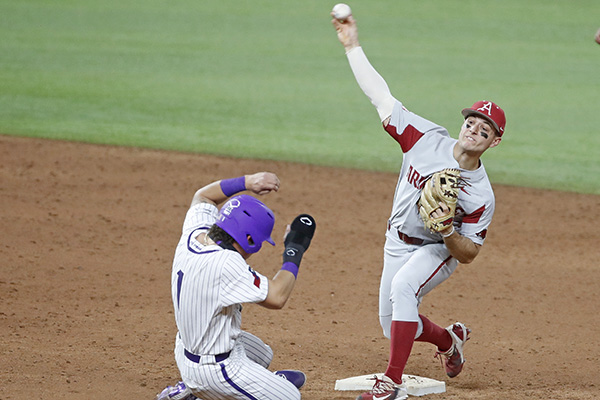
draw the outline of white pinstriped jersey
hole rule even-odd
[[[468,184],[459,194],[454,224],[457,231],[477,244],[483,244],[495,207],[495,200],[493,191],[483,164],[475,171],[462,170],[453,156],[453,149],[458,140],[451,138],[446,129],[407,110],[400,101],[396,101],[389,123],[385,129],[401,146],[403,153],[403,160],[401,170],[395,192],[392,211],[389,222],[391,226],[409,236],[432,242],[440,242],[441,236],[427,231],[419,215],[417,203],[424,183],[431,174],[446,168],[456,168],[461,170],[461,177],[465,177]]]
[[[218,209],[209,203],[201,203],[191,207],[188,211],[183,226],[182,235],[175,251],[171,280],[174,309],[176,322],[183,345],[191,353],[201,355],[220,354],[231,350],[241,331],[241,304],[261,302],[266,299],[268,291],[268,279],[251,268],[238,252],[223,249],[218,245],[206,246],[194,239],[201,233],[207,232],[217,219]]]

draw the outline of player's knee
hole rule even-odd
[[[271,363],[273,359],[274,353],[271,347],[270,346],[265,344],[264,352],[262,357],[264,366],[266,368],[268,368]]]
[[[269,367],[273,359],[274,353],[271,347],[255,336],[247,333],[245,333],[243,342],[245,351],[248,358],[258,364],[265,368]]]
[[[397,275],[392,282],[392,287],[390,295],[390,299],[393,305],[395,306],[404,304],[409,305],[418,304],[417,296],[416,291],[413,287],[410,282]]]

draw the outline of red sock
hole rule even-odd
[[[414,342],[414,338],[418,328],[418,322],[396,321],[392,321],[391,330],[390,358],[385,375],[391,379],[396,383],[401,384],[402,382],[402,375],[410,354]]]
[[[452,345],[452,339],[449,333],[443,328],[439,326],[432,322],[423,315],[419,315],[423,325],[423,331],[421,335],[415,340],[418,341],[431,343],[437,346],[439,351],[445,351],[449,349]]]

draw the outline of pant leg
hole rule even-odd
[[[193,363],[183,355],[183,348],[176,352],[176,359],[184,382],[193,392],[196,397],[205,400],[297,400],[301,398],[299,390],[291,383],[285,379],[281,378],[249,358],[246,352],[243,341],[238,340],[228,358],[220,363],[209,362]],[[254,341],[255,336],[251,334],[250,341]]]
[[[391,320],[413,322],[419,322],[417,337],[422,333],[422,323],[419,317],[418,308],[423,297],[450,276],[458,264],[456,260],[451,257],[446,247],[442,244],[432,244],[421,246],[412,246],[388,237],[386,241],[384,256],[384,267],[380,289],[380,320],[385,336],[390,338]]]
[[[273,351],[270,346],[265,343],[258,337],[248,332],[243,331],[238,339],[243,345],[245,349],[247,355],[249,359],[257,363],[263,367],[268,368],[273,358]]]
[[[390,296],[392,288],[391,286],[393,278],[396,274],[408,260],[417,247],[408,245],[397,240],[387,237],[384,248],[384,258],[382,275],[380,280],[379,297],[379,317],[384,336],[389,339],[391,336],[391,324],[393,311],[392,304],[390,300]]]

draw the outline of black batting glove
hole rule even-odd
[[[284,241],[285,249],[283,255],[283,262],[291,262],[299,266],[304,253],[309,247],[316,228],[316,223],[313,217],[307,214],[301,214],[296,217],[290,226],[290,231],[287,235]]]

